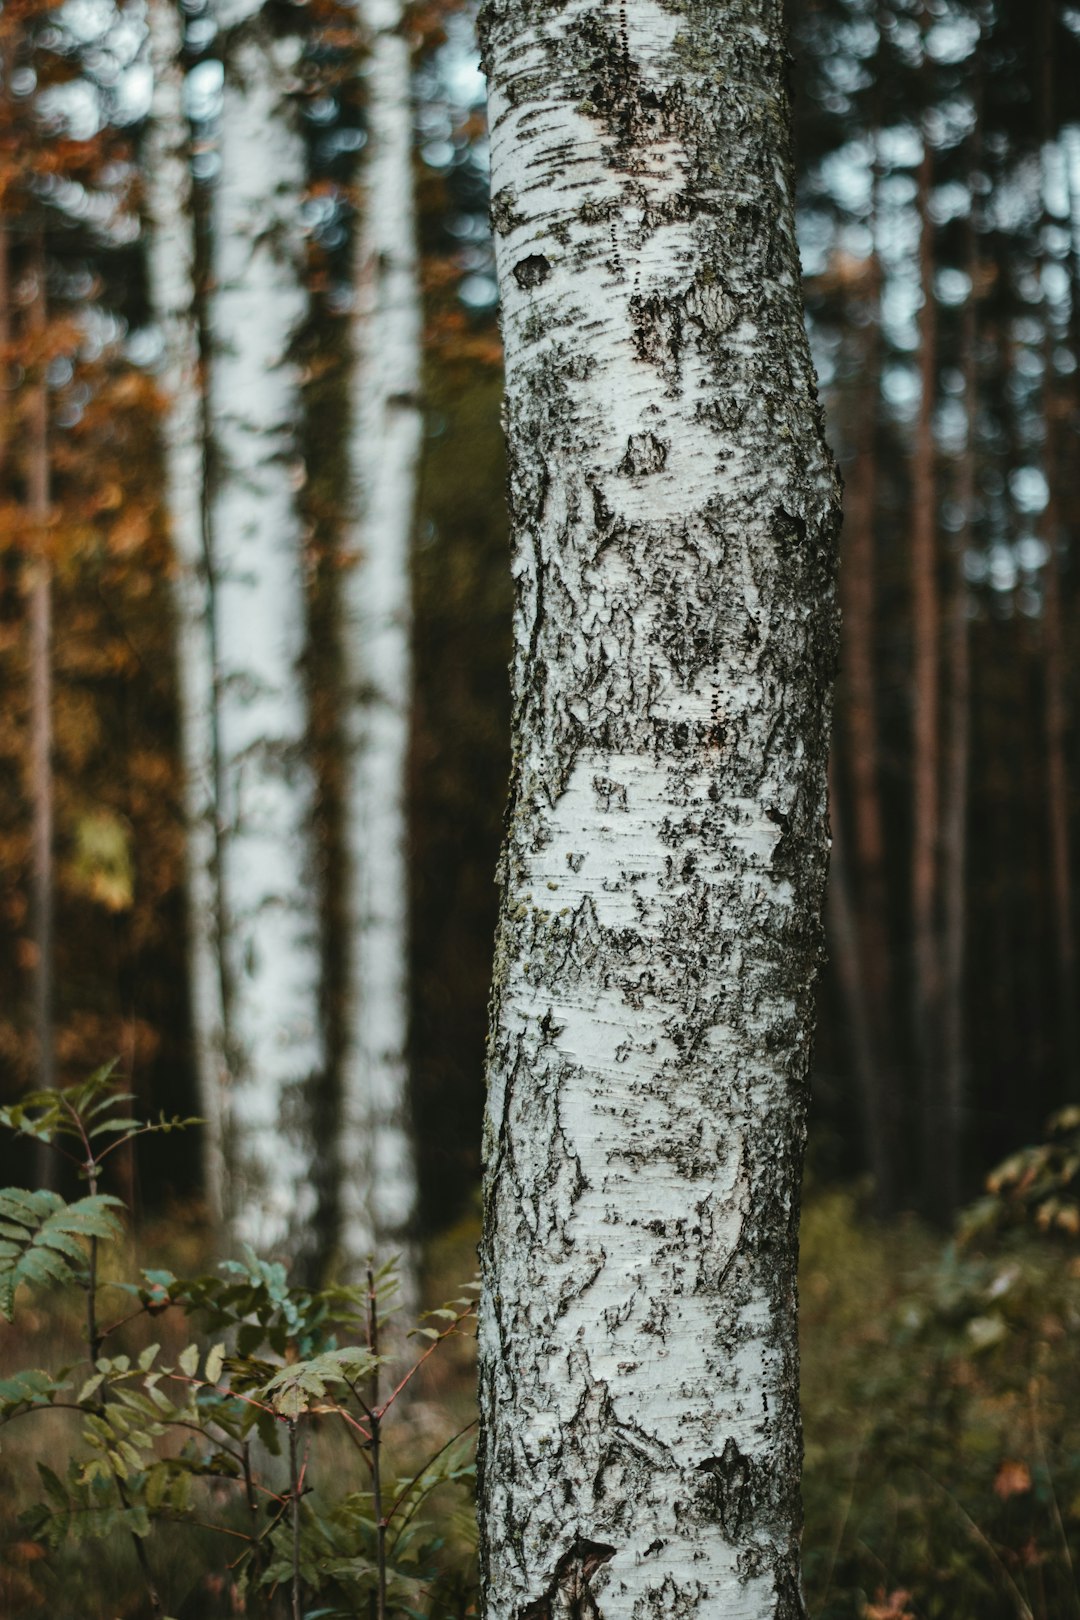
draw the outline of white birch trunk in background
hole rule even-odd
[[[222,881],[230,988],[231,1083],[225,1104],[228,1201],[237,1233],[263,1248],[279,1244],[309,1221],[314,1208],[305,1088],[324,1063],[318,1004],[318,920],[311,834],[314,786],[306,751],[307,719],[301,670],[305,620],[301,527],[295,498],[300,479],[296,433],[302,401],[289,346],[305,311],[300,220],[305,181],[305,150],[288,93],[301,48],[296,38],[275,39],[258,11],[245,6],[222,7],[220,21],[230,33],[220,130],[220,172],[214,214],[215,286],[211,307],[214,355],[210,386],[216,466],[211,507],[218,648],[218,720],[221,767]]]
[[[416,1302],[412,1229],[418,1200],[408,1098],[408,888],[405,799],[411,687],[410,556],[422,422],[419,402],[421,319],[413,190],[410,52],[401,0],[360,0],[359,13],[371,49],[367,65],[367,128],[356,277],[355,356],[351,458],[358,514],[348,542],[356,562],[344,579],[348,770],[347,829],[351,891],[350,1038],[344,1061],[341,1154],[341,1253],[346,1270],[354,1271],[373,1247],[381,1258],[398,1252],[404,1304]]]
[[[167,402],[163,423],[166,501],[174,553],[180,708],[185,786],[189,977],[199,1105],[205,1121],[204,1178],[210,1210],[219,1217],[223,1207],[221,1135],[225,1040],[223,991],[218,952],[215,669],[212,596],[204,524],[205,475],[198,331],[194,310],[195,253],[188,124],[183,107],[182,28],[176,0],[152,0],[148,10],[150,58],[155,86],[145,149],[145,211],[149,233],[147,257],[152,308],[164,342],[161,379]]]
[[[826,854],[825,765],[835,640],[834,555],[839,506],[803,330],[792,210],[784,45],[779,0],[489,1],[482,21],[489,84],[493,206],[506,352],[509,480],[517,589],[514,777],[504,858],[490,1044],[481,1359],[481,1555],[487,1620],[555,1620],[555,1616],[788,1620],[801,1615],[796,1267],[800,1169]]]

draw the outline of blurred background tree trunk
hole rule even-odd
[[[214,281],[209,310],[213,347],[209,376],[212,428],[210,584],[216,633],[222,889],[221,947],[227,966],[228,1079],[223,1134],[229,1207],[237,1232],[260,1248],[309,1242],[315,1206],[308,1096],[325,1063],[319,1001],[318,907],[312,835],[314,792],[301,664],[305,649],[305,546],[296,499],[304,477],[297,446],[301,396],[293,346],[307,307],[301,230],[307,166],[294,97],[299,85],[303,41],[296,31],[279,32],[270,8],[237,7],[221,12],[228,48],[219,127],[220,172],[213,197]]]
[[[368,49],[365,67],[367,140],[362,160],[360,213],[356,249],[350,456],[354,503],[346,530],[347,567],[343,575],[347,772],[346,830],[349,860],[349,1040],[343,1061],[340,1152],[340,1251],[346,1271],[357,1275],[367,1253],[399,1253],[402,1294],[412,1304],[416,1299],[415,1243],[418,1202],[409,1081],[409,877],[406,797],[412,686],[411,560],[422,427],[420,391],[422,318],[413,188],[412,49],[400,0],[363,0],[359,11]]]
[[[194,1061],[199,1108],[205,1122],[203,1142],[205,1188],[212,1216],[220,1221],[226,1209],[223,1121],[226,1112],[229,1040],[224,1013],[230,998],[222,952],[220,823],[218,811],[221,777],[217,713],[217,654],[206,472],[204,375],[196,307],[195,202],[191,169],[191,133],[183,104],[184,77],[181,14],[174,0],[151,0],[148,17],[153,99],[143,150],[144,198],[150,303],[164,343],[161,381],[166,403],[162,424],[166,511],[173,550],[178,689],[184,781],[188,966]]]

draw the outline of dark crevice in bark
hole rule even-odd
[[[616,1547],[579,1537],[558,1561],[549,1586],[542,1596],[518,1611],[518,1620],[581,1620],[594,1620],[600,1613],[589,1584],[597,1571],[616,1554]]]

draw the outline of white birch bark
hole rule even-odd
[[[305,152],[288,93],[300,51],[295,37],[274,38],[266,18],[248,5],[233,5],[220,11],[230,41],[220,122],[220,176],[214,201],[215,287],[211,304],[214,354],[210,385],[216,466],[211,507],[218,651],[218,719],[221,767],[222,881],[230,991],[231,1083],[227,1097],[225,1137],[229,1204],[237,1233],[263,1249],[299,1233],[315,1209],[305,1089],[324,1062],[318,1006],[318,920],[311,840],[314,781],[306,753],[307,721],[299,663],[304,645],[302,537],[295,496],[300,477],[295,431],[300,411],[299,381],[289,348],[307,303],[301,273],[300,215],[305,179]]]
[[[635,0],[634,4],[489,0],[483,19],[489,85],[493,205],[506,353],[506,414],[517,592],[514,777],[504,857],[490,1045],[481,1359],[483,1612],[491,1620],[555,1620],[555,1616],[788,1620],[803,1613],[798,1564],[800,1442],[796,1329],[796,1252],[805,1091],[826,857],[825,764],[835,633],[833,574],[839,493],[823,437],[801,314],[792,211],[780,4],[769,0]]]
[[[344,585],[348,771],[346,834],[350,875],[349,1041],[343,1064],[343,1120],[341,1132],[341,1254],[346,1270],[355,1270],[370,1251],[399,1254],[403,1304],[416,1302],[412,1229],[418,1198],[408,1099],[408,963],[405,793],[411,686],[411,614],[410,555],[421,432],[420,387],[421,316],[413,191],[410,52],[401,0],[359,0],[360,19],[369,43],[366,145],[357,258],[351,458],[357,514],[348,543],[355,560]]]
[[[152,309],[163,338],[162,383],[167,402],[163,425],[166,501],[174,553],[174,586],[187,840],[188,964],[196,1070],[201,1112],[205,1121],[204,1181],[211,1212],[219,1218],[223,1208],[221,1113],[225,1074],[225,1014],[218,951],[217,892],[216,740],[213,614],[204,522],[205,475],[198,331],[194,310],[195,249],[188,125],[183,106],[182,29],[176,0],[151,0],[148,10],[149,42],[154,91],[145,149],[145,212],[148,228],[148,268]]]

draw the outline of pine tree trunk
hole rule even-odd
[[[305,312],[300,225],[305,176],[305,150],[289,95],[301,48],[295,36],[276,37],[263,13],[231,11],[221,19],[232,28],[220,127],[221,173],[214,202],[215,287],[210,310],[214,352],[210,384],[216,466],[211,511],[222,831],[223,947],[228,969],[231,1079],[224,1136],[231,1208],[237,1232],[262,1247],[279,1244],[310,1221],[314,1206],[306,1091],[323,1062],[318,1003],[318,919],[311,839],[314,792],[300,664],[305,639],[302,534],[295,496],[300,480],[295,434],[301,396],[290,344]]]
[[[419,402],[421,317],[413,194],[410,52],[401,0],[361,0],[361,20],[369,39],[367,127],[356,279],[355,355],[351,463],[356,485],[357,516],[348,547],[356,556],[345,586],[345,648],[348,707],[347,835],[350,873],[351,961],[349,1004],[350,1037],[343,1065],[343,1120],[341,1132],[341,1256],[347,1272],[361,1268],[367,1252],[398,1253],[403,1304],[416,1303],[412,1234],[418,1192],[408,1099],[408,878],[405,795],[412,671],[410,557],[422,421]]]
[[[731,0],[721,24],[704,0],[640,0],[633,6],[490,0],[483,17],[490,100],[493,211],[503,312],[516,612],[514,771],[504,853],[489,1056],[481,1346],[483,1603],[488,1620],[554,1620],[554,1616],[801,1616],[798,1558],[800,1442],[795,1297],[799,1180],[826,853],[825,764],[835,640],[833,585],[838,492],[823,438],[798,298],[780,9],[759,0]]]
[[[943,1190],[943,1206],[950,1212],[958,1209],[963,1193],[963,1159],[967,1089],[967,1053],[965,1011],[968,882],[967,860],[971,741],[971,657],[968,584],[964,565],[973,545],[977,486],[977,448],[979,388],[977,293],[979,264],[975,182],[981,151],[977,131],[982,108],[980,55],[976,104],[976,138],[971,167],[971,197],[967,236],[967,264],[970,286],[962,324],[962,361],[967,425],[956,498],[964,517],[953,548],[951,598],[948,617],[946,653],[949,679],[947,745],[942,786],[942,877],[943,899],[942,975],[942,1073],[945,1116],[942,1126],[949,1139],[944,1157],[950,1176]]]
[[[919,1083],[923,1152],[923,1202],[927,1212],[940,1217],[944,1209],[942,1186],[949,1173],[943,1159],[940,1059],[940,969],[937,912],[938,875],[940,736],[940,607],[938,573],[936,484],[933,421],[937,377],[933,234],[929,205],[933,171],[933,151],[924,133],[917,194],[921,232],[919,256],[922,303],[919,320],[920,399],[914,447],[911,546],[913,642],[912,815],[912,1041]]]
[[[148,12],[154,93],[145,149],[145,206],[149,228],[148,269],[152,306],[165,343],[161,376],[167,402],[163,425],[166,502],[173,546],[182,742],[185,782],[189,989],[199,1103],[204,1122],[204,1181],[210,1210],[219,1219],[224,1209],[224,1172],[221,1135],[225,1090],[226,1034],[218,920],[218,759],[214,680],[216,658],[206,516],[201,363],[195,308],[195,249],[189,127],[183,110],[182,29],[176,0],[151,0]]]
[[[840,576],[843,688],[852,804],[853,850],[845,865],[850,911],[850,958],[841,973],[850,1017],[864,1026],[863,1035],[855,1040],[869,1166],[874,1178],[874,1207],[881,1217],[894,1212],[896,1202],[895,1125],[890,953],[885,874],[885,837],[879,774],[879,722],[874,662],[878,485],[877,439],[881,349],[880,332],[881,267],[875,247],[870,264],[870,316],[859,362],[865,383],[860,393],[854,464],[848,483]],[[845,909],[845,896],[837,895],[833,921],[835,930]]]
[[[874,1210],[882,1218],[892,1213],[894,1139],[888,1130],[879,1042],[868,991],[865,939],[859,928],[841,807],[830,767],[830,804],[831,846],[828,891],[827,918],[830,959],[834,963],[843,1006],[855,1080],[862,1111],[867,1163],[874,1182]]]
[[[1047,558],[1044,570],[1043,633],[1044,711],[1047,769],[1046,790],[1057,964],[1060,1042],[1065,1095],[1073,1101],[1080,1092],[1080,1030],[1077,1012],[1077,952],[1073,908],[1073,867],[1069,808],[1070,794],[1067,744],[1069,725],[1060,556],[1062,526],[1060,493],[1062,469],[1059,438],[1058,391],[1055,380],[1054,356],[1056,345],[1053,314],[1041,263],[1040,276],[1043,286],[1043,410],[1045,426],[1045,467],[1049,493],[1043,519]],[[1044,0],[1039,14],[1044,78],[1040,103],[1044,171],[1048,162],[1055,131],[1054,29],[1056,10],[1050,0]],[[1044,255],[1048,252],[1045,240],[1052,222],[1047,196],[1053,178],[1045,172],[1042,180]]]

